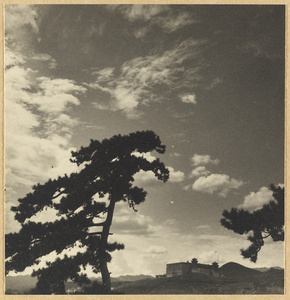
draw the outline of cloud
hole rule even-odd
[[[178,30],[188,25],[192,24],[196,22],[192,15],[187,12],[184,11],[179,13],[175,16],[174,17],[171,13],[165,16],[162,16],[158,19],[154,21],[163,29],[163,30],[170,33]]]
[[[158,254],[158,255],[167,253],[169,251],[163,246],[150,246],[146,251],[147,253],[154,254]]]
[[[221,261],[220,255],[219,255],[218,251],[210,250],[203,253],[198,257],[198,261],[207,263],[208,264],[212,264],[210,263],[215,262],[220,263]]]
[[[28,104],[35,105],[37,108],[39,110],[46,113],[57,113],[62,112],[66,109],[72,104],[75,105],[79,105],[80,102],[73,94],[85,93],[86,88],[77,85],[71,80],[58,78],[38,77],[32,88],[40,90],[39,92],[30,94],[28,98],[22,101]]]
[[[141,170],[136,174],[134,175],[134,179],[136,183],[136,185],[144,183],[148,183],[154,181],[158,181],[153,172],[151,171],[145,171]],[[170,173],[169,174],[169,182],[181,182],[184,180],[185,176],[184,172],[180,171],[175,171],[173,167],[167,166],[168,169]],[[153,162],[157,158],[150,153],[151,152],[143,153],[135,152],[131,154],[138,157],[142,157],[146,159],[150,162]]]
[[[201,78],[199,73],[202,62],[197,59],[200,55],[201,49],[206,41],[198,40],[188,39],[169,49],[160,54],[154,54],[147,56],[134,58],[123,63],[119,70],[107,69],[92,71],[95,76],[95,81],[90,83],[85,83],[85,85],[93,89],[99,90],[107,95],[109,101],[104,104],[98,101],[95,106],[97,108],[115,111],[122,111],[129,118],[137,118],[141,116],[141,107],[153,102],[166,101],[165,97],[160,96],[160,87],[166,87],[168,91],[174,93],[190,83],[192,85],[199,85]],[[194,103],[193,94],[189,95],[185,94],[182,99],[187,102]],[[185,62],[189,60],[196,62],[188,65]]]
[[[158,182],[158,181],[153,172],[151,171],[146,171],[140,170],[139,172],[134,175],[134,181],[136,186],[147,184],[151,183],[155,181]]]
[[[214,192],[218,192],[218,195],[224,197],[227,195],[230,190],[237,189],[244,184],[242,183],[244,182],[229,177],[228,175],[222,174],[212,174],[208,176],[207,177],[203,176],[199,178],[193,183],[192,188],[193,190],[206,193],[213,194]]]
[[[6,194],[7,209],[16,204],[16,195],[24,195],[31,190],[31,186],[40,182],[44,182],[50,178],[56,178],[66,173],[70,173],[77,170],[76,164],[70,163],[69,158],[72,150],[76,150],[71,145],[71,131],[80,122],[71,115],[71,108],[80,104],[78,96],[86,91],[85,87],[78,85],[72,80],[64,78],[53,78],[42,76],[41,72],[47,64],[56,63],[52,58],[44,53],[36,53],[31,56],[32,50],[21,51],[21,39],[29,35],[28,31],[22,31],[23,36],[20,38],[13,32],[22,24],[26,25],[28,21],[22,13],[27,11],[31,12],[29,6],[20,8],[16,6],[13,14],[21,17],[16,25],[8,24],[5,49],[5,167],[5,190],[13,191]],[[13,214],[9,212],[6,219],[6,230],[13,231],[17,230],[17,223],[13,218]],[[33,33],[37,35],[37,30],[33,24],[28,25],[33,28]],[[33,69],[26,66],[33,65]]]
[[[162,182],[157,179],[152,171],[146,171],[140,170],[139,172],[134,175],[134,181],[137,187],[138,185],[143,186],[147,184],[151,184],[154,182]],[[184,180],[185,176],[184,172],[180,171],[175,171],[174,168],[170,167],[167,167],[170,173],[169,174],[169,178],[168,182],[172,182],[174,183],[181,182]]]
[[[107,67],[108,68],[101,69],[97,69],[91,73],[93,74],[91,75],[97,76],[98,81],[101,82],[107,82],[111,80],[113,78],[114,74],[115,68],[111,68]]]
[[[263,205],[268,203],[272,200],[274,200],[273,196],[273,192],[266,187],[261,187],[259,191],[257,192],[251,192],[249,195],[245,196],[244,201],[241,205],[238,206],[238,208],[240,208],[253,211],[259,209],[263,207]]]
[[[14,34],[18,34],[17,35],[18,38],[19,31],[24,30],[23,27],[28,26],[35,32],[38,32],[38,26],[36,20],[37,12],[34,6],[32,5],[6,5],[5,8],[5,28],[6,32],[10,35],[13,35],[13,38],[15,38]]]
[[[184,172],[180,171],[175,171],[174,168],[170,167],[167,167],[170,173],[169,174],[169,182],[182,182],[184,180],[185,176]]]
[[[172,157],[180,157],[180,154],[176,152],[168,154]]]
[[[34,5],[5,5],[5,46],[13,44],[13,48],[16,49],[22,53],[31,54],[32,52],[30,50],[32,46],[38,43],[38,35],[39,31],[38,20],[38,13]]]
[[[159,14],[165,10],[167,10],[166,7],[159,5],[129,5],[127,6],[119,7],[128,20],[133,22],[134,21],[140,20],[147,21],[151,19],[153,17]]]
[[[112,227],[112,232],[119,234],[142,235],[144,236],[151,235],[154,231],[153,221],[151,217],[143,215],[140,213],[134,211],[128,207],[124,207],[123,203],[119,205],[114,216],[114,221]]]
[[[33,55],[31,58],[31,60],[42,61],[48,63],[48,68],[51,69],[55,69],[57,65],[56,60],[49,55],[45,53],[40,53]]]
[[[269,243],[266,239],[266,243],[259,254],[259,260],[255,265],[248,260],[245,260],[240,254],[240,248],[247,248],[249,243],[243,236],[228,233],[216,235],[213,230],[205,226],[203,227],[209,234],[204,234],[197,231],[187,233],[183,231],[178,231],[178,225],[174,222],[165,222],[157,226],[156,221],[152,220],[150,224],[154,229],[153,233],[145,237],[141,235],[132,234],[120,235],[114,233],[112,239],[125,244],[125,251],[117,251],[112,253],[113,259],[109,266],[112,276],[124,275],[126,271],[131,274],[149,274],[154,275],[166,273],[166,264],[180,262],[185,262],[195,257],[202,263],[210,264],[215,261],[221,265],[230,261],[233,261],[249,267],[271,266],[278,265],[283,266],[283,243]],[[172,248],[172,240],[176,242]],[[118,267],[124,265],[125,269]]]
[[[180,98],[183,103],[186,103],[197,104],[196,99],[196,98],[195,94],[186,94],[184,95],[180,95]]]
[[[212,164],[216,165],[219,164],[219,160],[218,159],[212,160],[214,159],[211,159],[210,155],[204,155],[194,154],[194,155],[191,160],[193,165],[194,166],[198,166],[203,165]]]
[[[120,10],[129,21],[136,24],[133,28],[133,32],[136,38],[140,38],[144,37],[147,33],[153,30],[155,26],[157,26],[167,33],[171,33],[183,28],[198,21],[188,12],[186,11],[180,11],[172,9],[168,6],[164,5],[131,5],[129,6],[117,6]],[[142,21],[143,25],[140,25],[140,21]]]
[[[214,88],[222,82],[222,80],[218,77],[217,77],[213,79],[210,83],[208,87],[206,87],[206,89],[210,89],[209,90]]]
[[[211,227],[208,225],[200,225],[195,228],[199,229],[208,229]]]
[[[139,92],[137,91],[132,90],[130,87],[126,86],[118,85],[114,91],[114,95],[116,100],[116,109],[119,110],[123,111],[128,117],[129,118],[134,119],[139,117],[140,113],[136,111],[139,104]]]
[[[62,259],[66,256],[71,257],[75,256],[78,253],[84,253],[87,251],[87,247],[82,245],[79,241],[76,241],[72,246],[72,248],[65,249],[61,251],[62,252],[58,254],[55,250],[46,255],[43,256],[39,258],[39,263],[26,268],[23,272],[10,271],[9,274],[10,276],[25,275],[31,275],[34,270],[38,270],[47,267],[47,262],[53,262],[58,258]]]
[[[191,171],[190,178],[193,177],[195,177],[208,176],[210,173],[211,172],[207,170],[205,166],[200,166]]]

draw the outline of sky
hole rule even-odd
[[[241,258],[240,249],[250,245],[246,238],[226,229],[220,225],[223,210],[235,207],[255,211],[273,198],[267,187],[272,183],[284,185],[284,6],[232,5],[5,5],[5,143],[6,233],[14,232],[20,229],[10,208],[36,184],[76,170],[76,166],[69,161],[71,151],[88,145],[91,139],[102,140],[117,134],[124,134],[144,130],[153,130],[166,146],[166,154],[146,153],[148,160],[158,156],[170,170],[170,180],[165,183],[159,181],[149,172],[138,173],[135,177],[136,185],[144,187],[148,194],[145,202],[139,205],[136,213],[125,203],[117,205],[112,226],[110,240],[126,244],[124,250],[114,252],[109,268],[112,276],[145,274],[156,275],[165,273],[167,263],[185,262],[194,258],[203,263],[217,262],[221,265],[231,261],[250,267],[284,267],[284,243],[268,240],[260,252],[257,263]],[[33,220],[45,222],[56,218],[55,212],[51,210],[35,216]],[[31,267],[23,273],[29,274]]]

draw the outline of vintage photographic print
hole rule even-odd
[[[284,202],[285,70],[285,5],[259,5],[131,4],[5,4],[4,9],[5,167],[5,295],[177,295],[283,295],[285,262],[284,247]]]

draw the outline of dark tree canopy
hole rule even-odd
[[[80,267],[92,266],[95,273],[101,272],[103,281],[104,291],[110,291],[111,283],[107,264],[111,259],[110,252],[125,248],[122,244],[108,242],[115,204],[120,201],[125,201],[133,208],[145,200],[146,192],[143,188],[133,186],[134,175],[141,170],[146,171],[152,171],[159,180],[166,182],[169,177],[169,171],[159,159],[150,162],[142,156],[134,155],[134,152],[145,152],[156,151],[161,154],[165,152],[165,146],[161,144],[160,138],[153,131],[142,131],[123,136],[118,135],[100,142],[96,140],[91,140],[90,145],[72,153],[72,162],[80,166],[80,171],[34,186],[32,191],[23,198],[18,200],[19,204],[11,209],[15,212],[15,219],[21,223],[22,227],[18,233],[7,234],[5,238],[6,273],[11,270],[22,271],[28,266],[38,264],[41,257],[55,251],[58,255],[65,249],[72,248],[76,242],[85,247],[86,251],[71,257],[65,257],[52,263],[48,263],[46,268],[38,270],[32,274],[38,278],[37,288],[43,293],[64,293],[64,281],[71,279],[78,282],[87,281],[86,274],[80,274]],[[36,223],[29,219],[33,216],[49,207],[56,209],[62,218],[54,222]],[[102,198],[108,194],[109,205],[94,200],[95,194]],[[92,228],[102,228],[98,232],[90,233]],[[96,224],[95,219],[102,217],[104,221]]]
[[[233,231],[241,235],[249,233],[248,239],[251,243],[247,249],[241,249],[241,253],[244,258],[249,258],[252,262],[256,262],[258,257],[258,253],[264,244],[264,238],[271,237],[275,241],[284,241],[284,188],[278,186],[270,185],[270,189],[273,193],[273,200],[266,204],[260,209],[250,212],[242,209],[232,208],[231,211],[224,210],[222,215],[221,224],[228,229]]]

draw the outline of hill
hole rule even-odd
[[[248,278],[246,277],[256,276],[260,274],[261,272],[257,270],[246,267],[237,263],[231,262],[229,262],[220,267],[220,270],[223,276],[230,277],[241,277]]]

